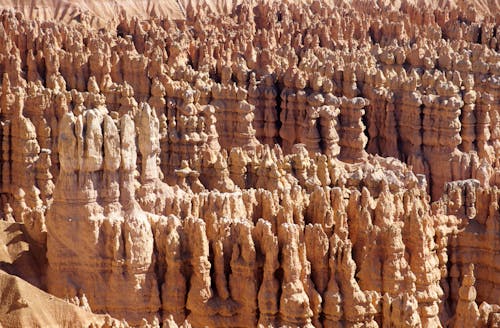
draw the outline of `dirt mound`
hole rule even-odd
[[[103,315],[96,315],[47,293],[39,289],[19,278],[0,270],[0,327],[87,327],[92,324],[97,324],[101,326],[107,321],[111,322],[113,320]]]

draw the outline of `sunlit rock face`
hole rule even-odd
[[[7,9],[0,14],[1,131],[0,218],[22,230],[33,271],[41,273],[36,286],[79,307],[88,315],[105,314],[109,316],[58,315],[51,321],[64,325],[75,316],[74,325],[164,327],[495,327],[500,325],[500,160],[500,29],[495,4],[462,7],[450,2],[441,8],[404,2],[401,6],[355,3],[330,6],[323,3],[185,2],[152,4],[146,9],[130,0],[131,6],[87,3],[87,10],[76,2],[58,16],[51,6],[37,16],[18,3],[19,12]],[[9,273],[22,272],[11,259],[15,251],[5,242],[8,251],[0,254],[0,263],[8,263]],[[11,306],[29,305],[24,298]]]

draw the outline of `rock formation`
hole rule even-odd
[[[441,7],[404,0],[401,5],[342,1],[334,6],[323,2],[180,1],[140,4],[127,0],[122,8],[105,0],[99,12],[91,0],[85,10],[74,5],[35,1],[29,11],[22,1],[0,12],[0,155],[0,287],[5,293],[0,309],[0,326],[201,327],[497,327],[500,323],[500,204],[500,66],[499,19],[493,3],[463,5],[450,0]]]

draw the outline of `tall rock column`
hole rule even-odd
[[[302,281],[301,276],[302,267],[299,254],[299,226],[285,223],[280,226],[278,235],[282,248],[281,250],[282,260],[281,264],[283,271],[282,292],[280,300],[280,314],[283,324],[290,325],[294,327],[312,327],[311,320],[313,313],[310,307],[310,301]]]
[[[296,105],[296,101],[297,95],[294,89],[294,79],[292,71],[288,70],[284,77],[284,87],[280,95],[281,99],[281,111],[280,115],[281,127],[279,131],[279,136],[281,137],[283,150],[285,154],[291,153],[293,144],[295,144],[297,137],[297,133],[295,123],[297,118]]]
[[[12,119],[10,125],[5,125],[10,127],[10,159],[11,171],[7,173],[10,177],[10,185],[5,186],[10,188],[15,200],[13,204],[14,214],[15,221],[24,223],[28,233],[35,241],[41,245],[45,243],[45,212],[42,206],[43,204],[40,198],[40,191],[37,187],[36,183],[37,163],[39,163],[40,147],[36,137],[36,130],[31,120],[23,115],[24,103],[25,94],[21,88],[15,94],[15,99],[12,105]]]
[[[458,157],[460,153],[457,147],[461,142],[460,131],[461,127],[459,117],[460,113],[460,109],[463,105],[463,101],[457,96],[458,88],[451,83],[441,82],[436,86],[437,95],[423,96],[424,107],[424,119],[423,123],[424,129],[423,141],[424,147],[424,154],[430,169],[431,196],[433,200],[437,199],[443,194],[445,182],[452,180],[452,167],[450,157]]]
[[[417,78],[413,77],[410,77],[402,83],[402,90],[397,99],[399,121],[398,125],[402,146],[401,150],[407,163],[413,166],[414,172],[421,174],[426,173],[426,166],[422,151],[422,146],[423,138],[421,129],[423,124],[422,119],[422,111],[421,106],[422,104],[421,95],[417,90]]]
[[[265,76],[264,83],[263,93],[264,99],[264,143],[272,145],[276,143],[279,136],[278,125],[279,121],[278,117],[277,100],[277,92],[274,79],[272,75]]]
[[[491,134],[490,127],[491,123],[491,119],[490,114],[494,100],[491,94],[487,93],[481,93],[478,104],[476,112],[477,125],[476,126],[476,139],[478,150],[478,154],[480,158],[484,158],[491,162],[494,157],[494,149],[490,144]]]
[[[339,144],[341,146],[339,158],[343,161],[350,162],[358,162],[365,158],[368,155],[364,149],[368,140],[368,139],[364,133],[365,127],[362,121],[362,117],[365,112],[364,107],[368,104],[368,100],[360,97],[350,98],[342,97],[341,103],[340,118],[341,131]]]
[[[257,139],[261,142],[263,142],[265,138],[265,102],[263,98],[264,94],[263,86],[261,81],[257,82],[256,78],[255,73],[251,73],[248,88],[248,101],[250,105],[254,106],[255,110],[254,111],[253,127],[255,130],[255,135]]]
[[[330,80],[326,80],[323,85],[323,91],[325,92],[324,99],[325,97],[324,106],[320,107],[319,114],[320,131],[321,139],[322,151],[328,155],[333,156],[337,156],[340,151],[339,143],[338,124],[338,116],[340,112],[339,106],[340,104],[340,100],[332,94],[333,84]]]
[[[462,141],[461,148],[462,151],[467,152],[471,151],[475,149],[474,143],[476,139],[476,116],[475,103],[477,98],[477,94],[474,89],[474,80],[472,75],[466,77],[464,81],[464,85],[465,89],[463,92],[463,99],[465,104],[462,109],[461,122],[462,127],[461,134]]]
[[[54,192],[54,200],[47,217],[47,257],[49,265],[47,270],[48,290],[57,296],[71,298],[82,292],[87,296],[92,311],[110,313],[113,317],[126,319],[130,324],[140,324],[143,318],[150,322],[157,318],[160,302],[154,267],[153,236],[147,213],[141,210],[135,199],[135,175],[137,151],[135,141],[135,125],[128,114],[123,115],[118,124],[108,115],[95,110],[88,110],[76,117],[71,113],[65,113],[59,124],[59,152],[61,168]],[[118,297],[122,293],[129,297]]]
[[[276,324],[278,312],[278,301],[279,282],[275,274],[279,268],[278,255],[278,239],[273,233],[271,229],[271,223],[262,219],[260,219],[257,223],[255,230],[261,251],[264,254],[265,258],[263,266],[263,274],[262,281],[258,293],[258,305],[260,313],[259,320],[259,325],[267,326]]]
[[[365,292],[361,290],[355,278],[356,264],[352,258],[352,245],[350,240],[346,240],[339,248],[337,254],[338,276],[340,290],[344,296],[343,309],[347,325],[355,326],[362,323],[366,327],[378,327],[377,323],[373,319],[376,312],[371,294]]]
[[[189,219],[184,225],[188,242],[190,246],[191,259],[190,259],[193,269],[193,273],[190,279],[190,287],[187,295],[186,304],[186,308],[191,311],[187,319],[195,326],[203,326],[205,322],[210,322],[210,317],[215,314],[215,311],[211,311],[208,302],[213,297],[214,293],[211,286],[211,281],[210,272],[211,264],[208,258],[209,254],[209,243],[206,234],[206,224],[200,219]]]
[[[455,318],[454,316],[453,321],[452,327],[456,328],[477,327],[479,322],[480,313],[477,305],[475,301],[476,297],[476,290],[474,286],[475,282],[474,271],[474,264],[470,264],[465,270],[463,277],[462,284],[459,290],[459,298],[456,310]]]
[[[323,312],[325,317],[324,324],[323,322],[325,328],[338,328],[343,326],[341,320],[344,314],[342,305],[343,301],[343,297],[338,284],[337,275],[337,268],[338,266],[336,262],[337,256],[341,242],[339,238],[335,233],[330,239],[330,247],[328,261],[330,270],[328,283],[325,291],[323,295],[324,302],[323,303]]]
[[[230,262],[231,270],[231,274],[229,278],[229,288],[231,292],[231,298],[240,305],[237,311],[237,319],[238,325],[256,326],[257,322],[257,293],[258,291],[256,269],[257,265],[256,251],[252,236],[253,225],[248,221],[242,222],[238,222],[233,226],[234,231],[233,233],[236,243],[234,243]]]
[[[167,220],[167,234],[165,242],[166,268],[163,287],[162,285],[162,308],[164,312],[164,318],[171,314],[173,319],[177,324],[181,324],[185,318],[185,301],[187,292],[186,288],[186,279],[182,271],[183,267],[182,237],[183,237],[180,220],[175,217],[171,216]]]

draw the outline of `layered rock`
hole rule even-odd
[[[368,105],[368,101],[360,97],[352,98],[351,99],[344,97],[341,102],[340,120],[341,130],[339,143],[341,147],[340,158],[345,161],[350,162],[362,161],[367,155],[364,149],[367,143],[367,138],[364,132],[365,127],[361,119],[365,112],[363,108]]]
[[[429,164],[430,177],[432,185],[431,190],[431,195],[432,199],[436,199],[442,194],[445,182],[452,180],[452,169],[450,164],[443,160],[445,158],[451,158],[459,156],[457,152],[457,147],[461,142],[460,132],[459,109],[463,106],[463,102],[457,95],[457,87],[451,83],[439,83],[436,87],[437,95],[432,95],[424,97],[424,132],[423,136],[424,152]]]
[[[447,197],[453,206],[447,206],[447,212],[457,216],[460,220],[461,230],[455,232],[450,244],[450,260],[452,270],[463,271],[470,263],[478,266],[475,270],[477,293],[477,302],[485,301],[491,303],[495,303],[498,296],[498,291],[496,279],[498,268],[490,263],[489,258],[493,258],[497,248],[495,241],[496,237],[494,231],[498,230],[498,191],[496,187],[489,189],[480,188],[477,180],[466,180],[463,184],[453,183],[449,184],[447,190]],[[451,289],[451,299],[456,303],[459,298],[459,289]]]
[[[59,125],[59,149],[61,168],[54,194],[54,202],[49,211],[47,219],[48,233],[47,241],[48,253],[48,290],[60,297],[73,298],[79,290],[85,290],[91,310],[99,312],[107,312],[119,318],[125,318],[132,324],[139,324],[144,316],[150,322],[157,314],[160,304],[154,268],[154,248],[153,235],[148,215],[141,209],[135,197],[135,176],[137,154],[135,136],[135,125],[129,114],[123,115],[117,123],[109,115],[90,109],[77,116],[69,112],[64,115]],[[134,297],[118,298],[113,290],[121,290]],[[148,174],[147,159],[143,157],[143,174]],[[105,290],[99,286],[109,286]]]
[[[465,327],[478,326],[479,322],[480,313],[477,305],[475,302],[476,295],[476,291],[474,287],[475,280],[473,271],[475,266],[471,263],[467,268],[463,276],[462,284],[459,290],[459,299],[457,305],[456,315],[454,319],[453,327]]]
[[[0,13],[1,155],[0,218],[20,224],[43,260],[39,264],[49,292],[96,313],[107,313],[134,326],[195,326],[387,327],[496,326],[499,320],[498,241],[499,131],[499,58],[494,16],[480,17],[468,8],[421,8],[406,2],[395,12],[393,6],[346,4],[332,7],[317,0],[310,4],[242,2],[228,15],[219,15],[211,4],[178,4],[186,20],[152,17],[142,20],[124,13],[113,23],[98,31],[88,13],[78,12],[73,24],[30,20],[10,10]],[[101,325],[119,324],[111,319]],[[156,4],[148,12],[157,15]],[[6,243],[9,254],[14,246]]]
[[[214,99],[211,103],[216,108],[217,126],[219,133],[222,148],[228,149],[232,147],[241,147],[247,149],[253,149],[258,142],[255,137],[255,131],[252,126],[255,108],[247,102],[247,90],[230,82],[232,71],[225,66],[221,74],[221,84],[213,85],[212,92]]]

